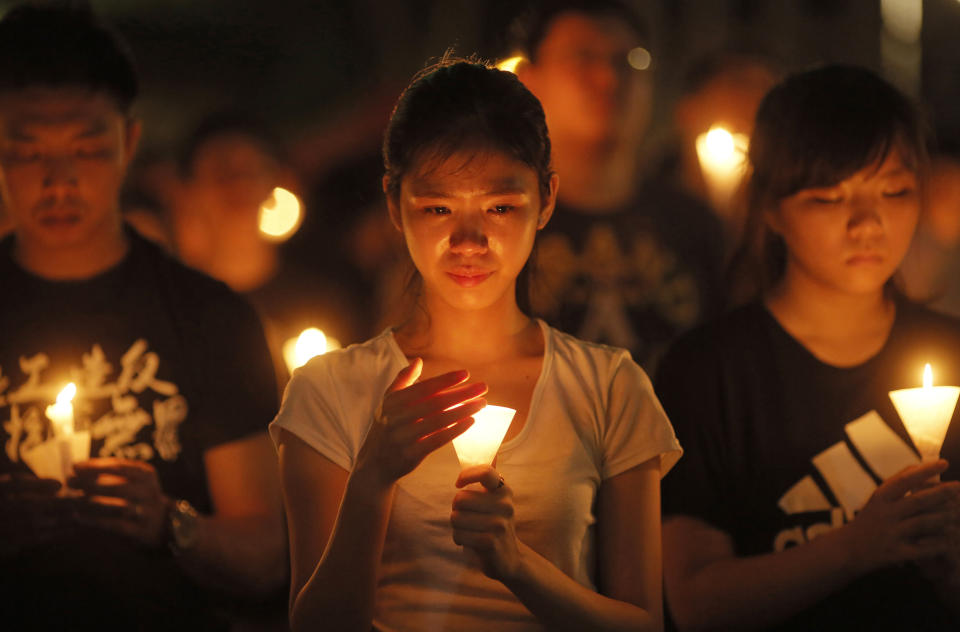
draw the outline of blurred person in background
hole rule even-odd
[[[651,177],[658,186],[670,188],[678,196],[678,203],[703,206],[717,215],[723,226],[725,252],[728,256],[739,242],[745,215],[745,202],[742,198],[741,184],[746,164],[745,155],[757,107],[763,97],[776,81],[777,73],[772,64],[758,55],[733,52],[715,52],[703,56],[691,63],[682,81],[681,92],[673,108],[675,139]],[[704,135],[718,127],[731,136],[735,143],[730,154],[702,158],[699,152],[710,151],[710,146],[704,146]],[[712,161],[722,161],[718,166],[712,166]],[[723,152],[724,148],[713,150]]]
[[[273,371],[261,326],[249,305],[226,286],[180,264],[123,224],[117,198],[140,136],[141,124],[131,113],[139,82],[124,45],[85,8],[20,5],[0,19],[0,176],[5,210],[13,220],[13,234],[0,243],[0,336],[0,542],[0,616],[6,629],[63,630],[221,629],[227,624],[220,610],[236,600],[255,601],[282,589],[286,576],[285,547],[276,465],[264,426],[276,409]],[[62,419],[48,408],[68,382],[77,387],[68,415]],[[79,442],[80,450],[64,464],[59,449]],[[86,436],[90,459],[81,447]]]
[[[641,186],[639,147],[649,122],[652,99],[652,83],[646,26],[632,10],[616,0],[542,2],[518,19],[512,30],[525,59],[516,69],[518,76],[542,102],[554,144],[555,167],[562,180],[555,217],[542,236],[534,259],[541,278],[534,295],[533,309],[557,327],[583,338],[629,348],[638,362],[649,370],[671,339],[715,310],[722,257],[719,221],[703,208],[678,205]]]
[[[186,263],[224,282],[251,301],[263,320],[281,386],[291,368],[283,360],[283,346],[308,328],[317,328],[330,338],[344,344],[354,341],[353,310],[337,279],[321,270],[308,270],[285,257],[280,241],[265,233],[260,222],[264,206],[277,201],[278,189],[295,189],[280,141],[263,121],[244,113],[225,111],[209,115],[200,122],[184,143],[178,160],[181,180],[173,215],[176,250]]]
[[[933,158],[927,181],[924,210],[915,236],[901,270],[907,293],[918,300],[927,301],[930,307],[954,316],[960,316],[960,160],[948,154],[942,154]]]

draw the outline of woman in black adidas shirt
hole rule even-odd
[[[680,629],[875,630],[953,630],[960,596],[958,539],[960,483],[928,483],[937,473],[947,482],[957,476],[946,460],[921,465],[886,392],[919,385],[924,362],[933,364],[937,384],[960,384],[960,324],[907,301],[894,291],[892,278],[909,245],[921,204],[920,180],[925,160],[924,139],[915,109],[900,93],[866,70],[832,66],[792,76],[771,91],[760,106],[751,147],[750,213],[737,279],[751,302],[680,340],[662,362],[656,389],[686,449],[686,457],[664,482],[664,558],[666,595],[673,620]],[[941,454],[960,465],[960,425],[954,420]]]

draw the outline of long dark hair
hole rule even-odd
[[[852,66],[830,65],[789,76],[766,95],[759,107],[749,149],[750,176],[747,186],[747,211],[742,243],[732,260],[730,272],[731,302],[738,303],[758,298],[774,286],[784,274],[787,252],[782,239],[768,228],[763,214],[776,208],[782,200],[803,189],[832,186],[868,166],[884,159],[893,148],[899,150],[907,167],[921,174],[928,163],[928,133],[917,108],[899,91],[869,70]]]
[[[550,142],[543,110],[539,101],[512,73],[500,70],[477,60],[445,56],[441,61],[419,72],[400,96],[386,130],[383,145],[383,157],[387,183],[386,194],[397,202],[402,178],[419,165],[427,163],[439,164],[459,151],[494,151],[503,153],[528,166],[536,172],[542,200],[548,194],[552,175]],[[517,301],[522,311],[529,312],[529,288],[534,257],[531,255],[517,280]],[[414,268],[405,295],[419,296],[422,280]]]

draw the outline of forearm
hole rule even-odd
[[[348,480],[335,525],[324,553],[310,578],[297,592],[292,602],[290,618],[292,630],[332,629],[369,631],[372,622],[377,578],[391,507],[394,487],[383,488],[359,475],[351,475]]]
[[[561,571],[557,567],[527,546],[519,543],[520,561],[519,572],[503,582],[547,629],[578,631],[587,629],[601,631],[628,630],[635,631],[662,630],[662,622],[658,613],[652,613],[634,604],[609,598],[581,585]]]
[[[177,558],[184,571],[200,584],[207,587],[250,596],[266,596],[281,586],[287,578],[286,544],[280,512],[275,515],[260,515],[240,517],[199,516],[196,542],[188,548],[179,552]]]
[[[842,588],[866,570],[852,555],[847,528],[841,528],[824,534],[808,543],[781,552],[741,558],[730,558],[710,563],[678,583],[668,585],[667,596],[675,622],[681,630],[737,629],[742,630],[761,628],[783,620]]]

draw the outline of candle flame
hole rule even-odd
[[[271,196],[260,207],[259,225],[261,233],[267,240],[277,242],[284,241],[293,235],[300,226],[302,219],[302,206],[296,195],[281,187],[277,187],[272,192]]]
[[[56,398],[56,404],[67,404],[71,402],[75,395],[77,390],[76,383],[70,382],[59,393]]]
[[[924,368],[922,381],[923,385],[923,388],[928,389],[932,387],[933,383],[932,376],[932,371],[931,366],[928,362]]]
[[[290,372],[303,365],[312,358],[334,349],[340,348],[340,343],[335,339],[326,335],[323,331],[314,327],[303,330],[296,338],[292,338],[283,344],[283,354],[285,362]]]
[[[500,61],[495,65],[498,69],[516,74],[517,67],[523,62],[525,61],[525,57],[521,55],[515,55]]]

